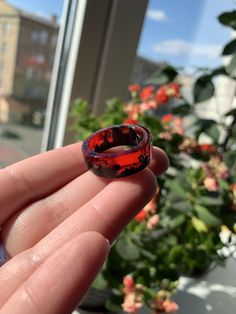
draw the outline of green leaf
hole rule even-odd
[[[207,196],[201,196],[196,199],[196,202],[202,205],[209,206],[220,206],[224,204],[222,199],[218,197],[212,196],[213,197]]]
[[[232,169],[236,162],[236,151],[229,151],[225,153],[224,156],[224,161],[229,169]]]
[[[192,207],[190,203],[188,201],[184,200],[185,201],[179,201],[175,203],[172,204],[173,208],[173,210],[174,210],[184,213],[189,213],[187,212],[191,211]]]
[[[185,104],[178,105],[178,106],[172,109],[172,113],[177,115],[184,116],[185,116],[191,113],[192,111],[192,106],[188,105],[190,104],[185,103]]]
[[[169,257],[168,255],[169,262],[174,263],[179,263],[183,257],[183,247],[181,245],[177,245],[177,246],[171,248],[169,252]]]
[[[186,197],[186,189],[182,187],[179,181],[180,180],[168,180],[166,183],[166,188],[167,186],[170,190],[171,191],[176,193],[184,198]]]
[[[112,98],[106,101],[107,108],[106,106],[106,111],[111,111],[118,110],[122,111],[123,109],[123,105],[122,101],[118,98]]]
[[[174,228],[178,227],[184,223],[185,219],[185,215],[179,214],[179,215],[171,219],[169,226],[172,228]]]
[[[212,126],[217,124],[215,120],[211,119],[198,119],[200,120],[196,121],[198,125],[199,125],[204,129],[206,129],[212,127]]]
[[[145,114],[144,114],[139,118],[140,122],[142,122],[151,130],[153,134],[155,134],[163,131],[164,129],[162,124],[158,118],[153,116],[149,116]]]
[[[199,77],[194,86],[194,92],[193,90],[194,96],[194,100],[196,103],[201,102],[202,102],[211,98],[214,94],[215,89],[214,85],[211,80],[211,76],[209,75],[205,75],[200,77]]]
[[[230,62],[226,67],[226,71],[232,78],[236,78],[236,54],[234,54]]]
[[[160,288],[165,290],[169,290],[169,288],[171,281],[169,279],[165,278],[161,280],[160,284]]]
[[[120,301],[119,299],[119,302],[116,302],[114,299],[114,301],[110,299],[108,299],[105,303],[105,305],[106,309],[110,311],[112,313],[120,313],[122,309],[121,308],[118,304],[120,304],[121,299]]]
[[[228,12],[222,13],[218,18],[221,23],[226,26],[228,26],[234,29],[235,31],[236,29],[236,11],[234,10],[230,12]]]
[[[156,260],[156,255],[151,253],[150,251],[144,249],[140,249],[141,254],[148,259],[153,262]]]
[[[199,219],[205,223],[206,225],[216,227],[220,225],[221,224],[221,220],[214,215],[206,208],[200,205],[196,205],[195,207],[195,211],[197,212]]]
[[[236,39],[235,39],[231,41],[224,47],[222,54],[223,55],[230,55],[236,52]]]
[[[208,229],[205,223],[196,217],[194,215],[191,220],[193,227],[200,233],[204,232],[204,233],[208,232]]]
[[[225,116],[231,116],[236,117],[236,108],[235,108],[231,110],[226,113]]]
[[[128,260],[135,260],[139,258],[140,256],[140,252],[138,246],[133,243],[129,238],[121,238],[117,240],[116,247],[118,253],[123,259]]]
[[[177,72],[172,66],[167,66],[163,69],[155,72],[151,78],[144,83],[149,84],[159,85],[166,84],[174,80],[178,73]]]
[[[202,133],[206,133],[207,134],[211,137],[216,140],[217,143],[218,139],[217,136],[218,129],[216,121],[212,119],[197,119],[195,125],[196,125],[195,136],[197,140],[198,138]]]
[[[218,143],[220,135],[220,133],[217,125],[212,125],[212,126],[206,129],[205,132],[213,141],[214,143]]]
[[[221,75],[227,75],[226,70],[225,72],[225,67],[221,66],[223,67],[219,67],[213,70],[210,75],[212,79],[213,78],[216,76]]]
[[[99,272],[99,273],[93,283],[93,287],[98,290],[102,290],[106,288],[107,288],[108,284],[103,275],[102,272]]]
[[[228,191],[229,191],[230,186],[228,182],[227,181],[222,179],[218,179],[219,184],[222,189]]]

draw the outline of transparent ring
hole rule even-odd
[[[142,126],[129,124],[130,125],[123,124],[121,125],[114,125],[114,126],[99,130],[92,134],[82,145],[82,151],[88,168],[98,176],[113,178],[129,176],[138,172],[145,168],[150,163],[152,152],[152,142],[151,135],[148,129]],[[119,146],[127,146],[127,149],[116,151],[108,151],[112,148],[118,147]]]

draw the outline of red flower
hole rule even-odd
[[[232,183],[230,186],[231,190],[234,192],[236,192],[236,183]]]
[[[140,91],[141,88],[140,85],[136,84],[132,84],[128,86],[128,90],[131,92],[136,92]]]
[[[130,118],[128,118],[124,120],[123,123],[124,124],[138,124],[139,123],[138,120],[132,119]]]
[[[167,90],[165,85],[161,86],[157,91],[155,97],[156,101],[160,104],[164,104],[168,102],[169,98],[167,94]]]
[[[171,114],[168,114],[164,115],[161,119],[163,123],[167,123],[173,120],[173,115]]]
[[[214,144],[199,144],[198,146],[197,144],[196,151],[201,152],[215,153],[216,152],[216,148]]]
[[[164,301],[162,305],[163,307],[164,312],[167,313],[176,313],[179,309],[179,308],[178,304],[173,301],[167,299],[167,300]]]
[[[145,87],[141,90],[140,95],[140,99],[145,102],[146,101],[150,99],[153,94],[154,90],[154,87],[152,86],[149,86]]]
[[[180,89],[181,85],[177,83],[172,83],[174,82],[168,84],[168,95],[174,97],[179,98],[180,96]]]
[[[135,216],[135,220],[140,222],[144,221],[147,216],[147,212],[143,210],[142,210]]]
[[[123,279],[123,283],[126,288],[134,288],[135,284],[133,277],[130,275],[126,275]]]

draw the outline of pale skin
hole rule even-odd
[[[149,167],[135,175],[120,179],[110,179],[99,177],[87,170],[81,151],[81,143],[77,143],[24,160],[4,169],[0,169],[0,224],[3,244],[10,258],[0,269],[0,314],[62,314],[71,313],[89,288],[108,255],[110,244],[128,223],[151,199],[157,191],[156,175],[162,174],[168,167],[168,158],[162,150],[154,147],[153,158]]]

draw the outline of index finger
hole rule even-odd
[[[0,225],[10,216],[16,211],[30,203],[48,195],[69,182],[87,170],[81,150],[82,143],[76,143],[65,147],[43,153],[19,162],[6,168],[0,170]]]

